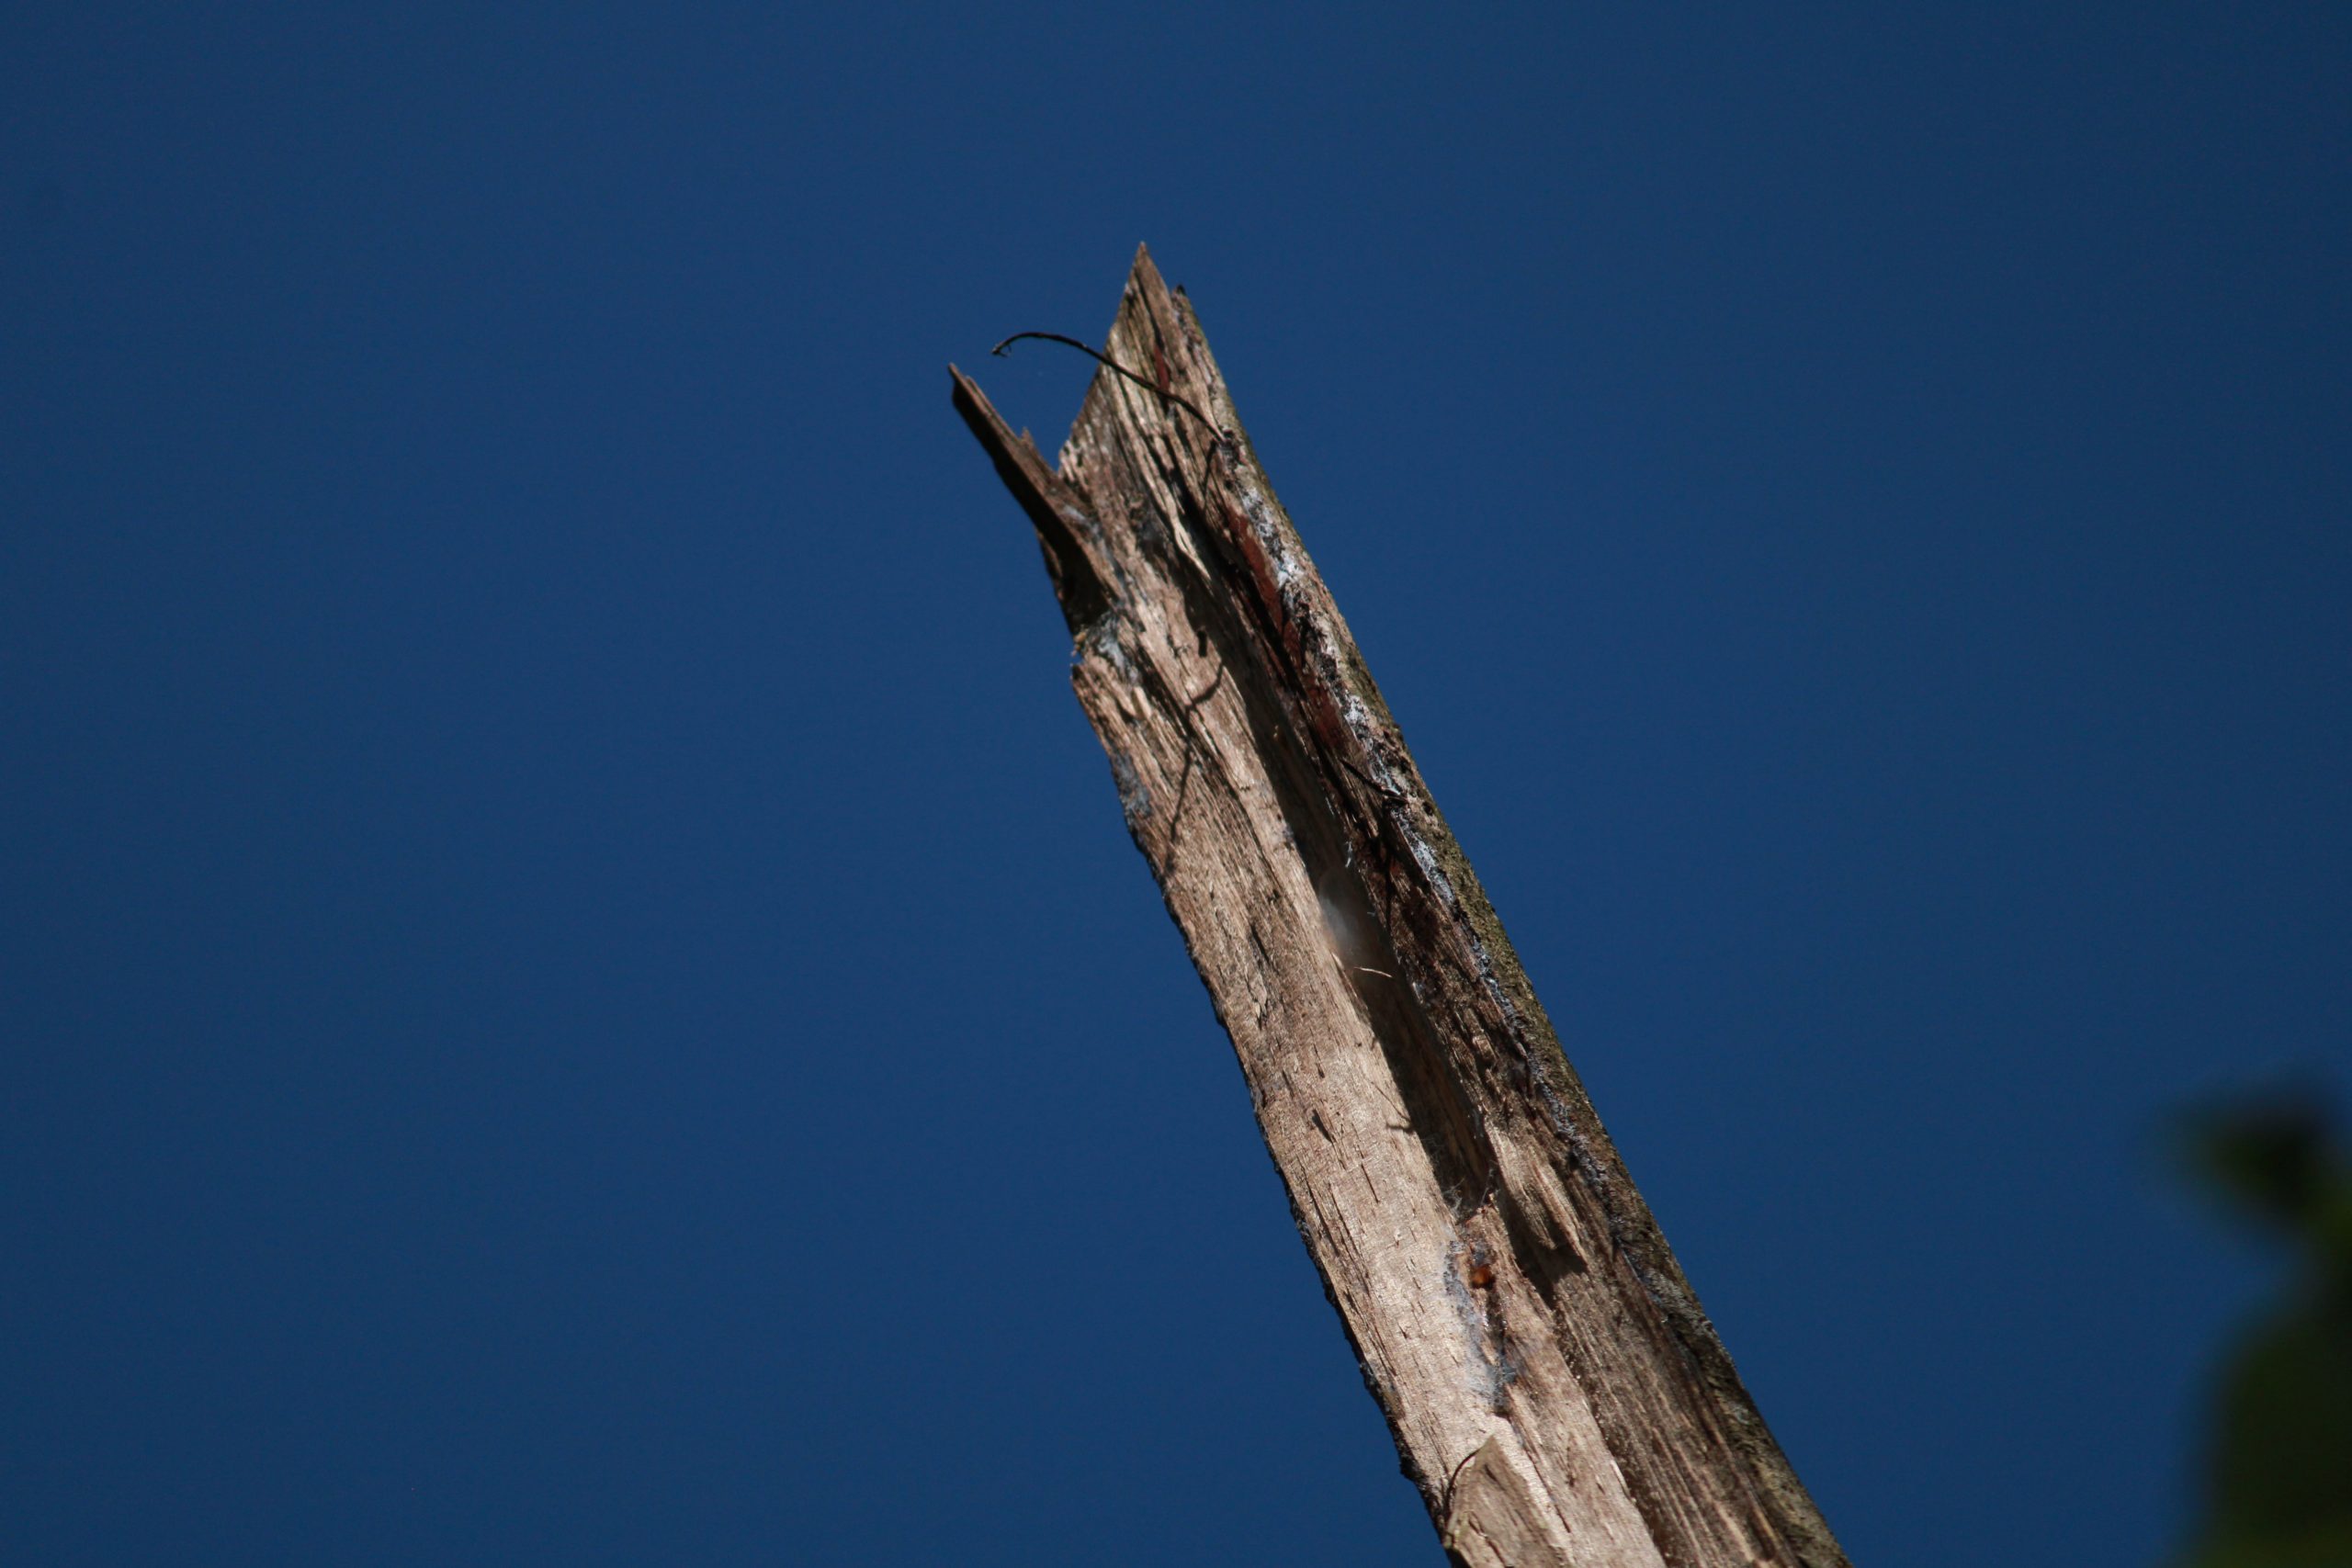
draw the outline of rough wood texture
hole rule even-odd
[[[1252,453],[1192,310],[1139,252],[1105,352],[1136,378],[1099,372],[1056,469],[1004,423],[976,385],[954,370],[954,400],[1034,524],[1074,640],[1074,686],[1106,750],[1125,813],[1233,1043],[1297,1222],[1449,1555],[1459,1563],[1830,1567],[1844,1557],[1765,1427],[1593,1111],[1468,863],[1438,812],[1331,599]]]

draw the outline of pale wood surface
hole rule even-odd
[[[1139,253],[1105,353],[1149,386],[1104,371],[1096,378],[1056,468],[1005,425],[976,385],[954,370],[955,401],[1035,525],[1074,640],[1073,685],[1107,752],[1125,817],[1231,1039],[1301,1232],[1451,1557],[1479,1565],[1841,1565],[1845,1559],[1758,1416],[1592,1109],[1468,863],[1438,812],[1338,612],[1250,448],[1190,306]]]

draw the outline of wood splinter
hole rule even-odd
[[[1033,523],[1074,642],[1072,683],[1106,751],[1125,817],[1233,1043],[1300,1230],[1451,1561],[1481,1568],[1843,1568],[1846,1559],[1760,1417],[1591,1107],[1469,864],[1438,812],[1340,615],[1256,459],[1192,309],[1139,250],[1097,373],[1056,468],[1006,425],[976,384],[951,367],[955,403]]]

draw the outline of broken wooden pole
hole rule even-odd
[[[1597,1568],[1834,1568],[1846,1559],[1761,1419],[1592,1108],[1461,849],[1445,826],[1337,609],[1252,452],[1190,305],[1139,251],[1098,372],[1055,468],[953,367],[954,401],[1033,523],[1074,642],[1073,685],[1107,753],[1125,815],[1231,1039],[1301,1232],[1448,1553],[1459,1564]]]

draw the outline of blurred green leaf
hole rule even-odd
[[[2250,1325],[2222,1365],[2204,1468],[2205,1513],[2185,1568],[2352,1568],[2352,1170],[2327,1105],[2314,1094],[2274,1096],[2204,1109],[2190,1118],[2186,1143],[2191,1165],[2208,1187],[2244,1219],[2292,1247],[2294,1266],[2279,1301]]]

